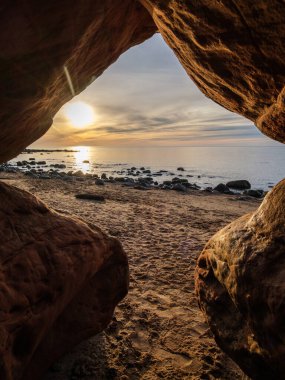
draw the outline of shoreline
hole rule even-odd
[[[221,183],[226,185],[228,181],[239,180],[247,180],[251,182],[251,190],[257,190],[268,191],[284,177],[281,169],[285,156],[281,151],[273,161],[271,148],[261,154],[255,150],[247,152],[243,147],[234,152],[229,148],[222,150],[213,147],[209,148],[201,147],[194,151],[191,147],[174,150],[170,148],[157,149],[151,148],[145,148],[141,153],[132,148],[111,150],[107,148],[75,147],[46,148],[52,152],[44,152],[44,149],[34,149],[39,152],[21,154],[7,163],[23,171],[34,169],[38,172],[42,170],[44,175],[51,176],[50,170],[68,173],[81,170],[85,173],[93,175],[97,174],[100,178],[103,173],[109,177],[129,177],[136,181],[140,176],[153,177],[153,181],[160,185],[165,181],[171,181],[175,177],[187,179],[190,184],[199,186],[203,189],[210,187],[214,188]],[[38,165],[41,161],[46,161],[46,165]],[[77,152],[64,152],[71,149]],[[185,171],[178,171],[181,166]],[[150,169],[151,173],[144,172]],[[135,167],[135,171],[130,170]]]
[[[83,378],[104,380],[118,379],[122,380],[145,379],[152,380],[163,378],[168,380],[193,379],[202,379],[241,380],[245,377],[235,364],[217,347],[200,311],[197,304],[194,287],[194,271],[197,257],[210,237],[221,228],[240,216],[256,209],[261,201],[250,197],[245,200],[235,195],[227,195],[189,189],[187,193],[153,189],[145,191],[108,182],[103,186],[95,184],[93,180],[75,181],[70,182],[59,179],[48,180],[28,177],[21,173],[8,173],[2,172],[1,180],[33,193],[58,212],[77,216],[89,223],[97,225],[104,231],[120,240],[129,258],[130,274],[130,288],[127,296],[116,309],[111,324],[104,332],[73,348],[69,354],[52,366],[43,380],[78,380]],[[77,198],[76,194],[91,193],[105,197],[103,202]]]
[[[7,163],[0,165],[0,173],[21,173],[32,178],[45,180],[58,179],[68,182],[80,181],[81,182],[93,180],[97,186],[103,186],[108,183],[119,183],[124,186],[141,190],[148,190],[152,189],[165,190],[174,190],[178,192],[186,193],[192,190],[201,191],[215,194],[220,193],[230,195],[258,198],[262,198],[269,192],[262,189],[252,189],[249,181],[239,179],[225,183],[221,182],[216,186],[208,186],[202,187],[193,181],[194,175],[184,173],[185,169],[179,166],[176,173],[167,170],[161,169],[154,171],[144,167],[129,167],[123,170],[114,171],[114,175],[108,175],[104,172],[100,174],[85,172],[81,170],[69,170],[63,160],[62,163],[47,164],[46,160],[40,160],[36,161],[34,157],[28,160],[18,161],[15,164]],[[89,165],[89,160],[86,160],[82,162]],[[196,178],[202,178],[198,174]],[[238,183],[244,184],[238,187]],[[65,152],[68,150],[58,150]],[[270,189],[274,185],[269,185]],[[165,179],[166,174],[169,178]]]

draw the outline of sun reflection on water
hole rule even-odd
[[[90,149],[88,147],[84,146],[76,146],[72,148],[77,151],[74,154],[75,164],[77,168],[77,170],[82,170],[83,173],[85,173],[89,171],[90,167]],[[89,162],[83,162],[85,161],[89,161]]]

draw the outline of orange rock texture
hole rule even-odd
[[[196,287],[200,305],[220,347],[233,358],[250,377],[257,380],[280,379],[285,379],[285,332],[284,328],[285,310],[285,285],[284,280],[285,244],[285,179],[268,194],[261,205],[255,213],[243,216],[220,231],[209,241],[199,259],[196,274]]]
[[[263,133],[276,140],[284,142],[285,138],[284,124],[285,120],[284,110],[285,60],[285,47],[283,42],[285,34],[284,22],[285,14],[284,2],[277,0],[263,0],[252,2],[245,0],[200,0],[192,1],[170,0],[166,1],[154,0],[141,0],[152,16],[160,32],[167,43],[173,50],[189,75],[205,95],[229,110],[245,116],[255,122],[257,126]]]
[[[16,2],[5,0],[0,4],[0,121],[0,163],[10,159],[44,134],[51,127],[53,117],[60,107],[92,82],[127,49],[146,40],[158,30],[172,49],[191,78],[205,94],[219,104],[252,120],[263,133],[276,140],[285,142],[285,43],[285,6],[282,0],[262,0],[250,2],[245,0],[122,0],[53,0],[47,1],[29,0]],[[118,242],[106,236],[96,228],[90,228],[80,221],[57,214],[27,193],[0,184],[1,261],[0,334],[0,379],[37,379],[45,368],[68,348],[82,339],[103,329],[110,320],[114,307],[127,291],[127,260]],[[284,378],[284,309],[284,205],[285,183],[281,182],[253,216],[245,216],[217,234],[209,243],[200,257],[197,273],[197,288],[201,306],[220,346],[251,376],[257,379]]]
[[[12,2],[8,0],[3,0],[0,6],[0,22],[1,26],[0,41],[0,121],[0,163],[10,159],[18,154],[27,146],[43,135],[51,127],[53,117],[60,107],[93,81],[126,50],[152,36],[157,29],[147,11],[139,2],[131,0],[76,0],[44,1],[30,0],[22,2]],[[71,79],[74,91],[71,90],[65,73],[66,68]]]
[[[10,159],[45,133],[52,124],[52,118],[61,106],[93,81],[128,48],[149,38],[158,30],[175,53],[191,78],[206,95],[229,110],[239,113],[254,121],[260,130],[272,138],[283,142],[285,138],[284,125],[284,101],[285,65],[284,28],[285,8],[281,0],[262,0],[255,2],[228,0],[200,0],[192,1],[170,0],[165,1],[155,0],[104,0],[68,0],[41,2],[31,0],[16,3],[6,0],[1,3],[0,72],[1,125],[0,130],[0,162]],[[69,87],[66,75],[67,69],[73,84],[73,90]]]
[[[0,257],[1,261],[0,276],[0,337],[0,378],[4,380],[33,380],[40,379],[42,374],[52,362],[79,342],[103,330],[111,320],[115,306],[126,295],[128,288],[128,267],[127,258],[119,242],[114,238],[108,237],[96,227],[87,225],[80,220],[59,214],[49,209],[39,200],[30,194],[11,186],[0,183],[0,232],[1,238]]]

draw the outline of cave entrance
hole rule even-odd
[[[17,186],[30,190],[59,212],[76,214],[90,223],[97,225],[122,242],[130,259],[131,285],[129,295],[118,307],[114,318],[105,332],[81,345],[56,370],[60,375],[69,372],[80,374],[84,371],[99,378],[121,376],[136,377],[142,367],[153,378],[166,376],[181,377],[188,373],[196,377],[213,373],[218,376],[226,374],[233,379],[239,370],[217,347],[208,332],[195,298],[193,276],[196,259],[207,240],[220,228],[234,218],[254,209],[255,203],[238,204],[225,197],[217,204],[218,196],[208,197],[206,192],[196,192],[200,188],[208,188],[224,180],[238,163],[242,169],[250,167],[248,156],[242,154],[238,144],[263,143],[263,138],[256,128],[251,128],[248,121],[222,108],[206,98],[189,79],[169,48],[164,43],[160,35],[156,35],[151,39],[128,51],[100,77],[83,92],[62,108],[55,117],[53,127],[25,153],[17,158],[18,162],[29,161],[26,167],[33,178],[31,182],[13,179]],[[95,194],[97,198],[76,197],[83,192]],[[54,379],[54,369],[47,374],[47,379]],[[253,165],[251,170],[256,172],[256,163],[251,159]],[[176,191],[165,191],[174,185]],[[245,151],[253,152],[248,146]],[[263,149],[262,160],[266,153]],[[163,185],[160,191],[155,190]]]

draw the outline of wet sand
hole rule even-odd
[[[229,358],[220,351],[211,334],[198,307],[194,287],[194,272],[196,260],[204,245],[213,234],[227,224],[238,217],[257,208],[260,202],[255,199],[240,201],[236,195],[213,194],[193,190],[186,194],[173,191],[153,190],[144,191],[109,183],[104,186],[96,186],[93,180],[69,183],[61,180],[47,180],[31,179],[19,174],[13,175],[3,174],[6,182],[29,191],[38,196],[51,207],[67,214],[74,214],[87,221],[95,224],[108,233],[120,239],[129,258],[130,272],[130,288],[128,296],[118,306],[112,321],[107,330],[76,347],[60,361],[54,364],[43,380],[85,380],[170,379],[245,379],[241,372]],[[87,192],[105,196],[105,202],[75,199],[75,194]]]

